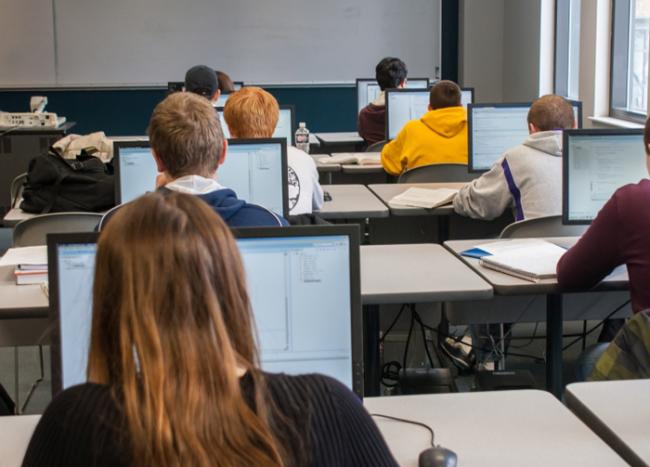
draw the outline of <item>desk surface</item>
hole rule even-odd
[[[361,247],[361,290],[363,304],[413,303],[491,299],[493,295],[492,287],[474,272],[441,246],[434,244],[407,244],[403,245],[366,245]]]
[[[556,399],[548,392],[529,390],[486,392],[364,398],[364,405],[370,413],[379,413],[423,422],[435,429],[435,442],[457,453],[459,466],[568,466],[619,466],[626,465],[623,460]],[[393,421],[375,418],[378,425],[392,452],[401,466],[417,466],[418,454],[429,446],[430,434],[423,428]]]
[[[6,226],[15,226],[18,222],[35,217],[37,214],[28,213],[18,208],[13,208],[9,210],[3,219],[3,224]]]
[[[357,132],[327,132],[323,133],[314,133],[318,139],[323,144],[342,144],[359,143],[363,143],[364,141]]]
[[[328,154],[315,154],[311,155],[315,162],[319,172],[341,172],[341,164],[324,164],[319,161],[322,159],[326,159],[330,157]]]
[[[2,267],[0,270],[0,319],[37,318],[43,318],[48,316],[49,300],[39,285],[16,285],[12,267]]]
[[[565,396],[568,407],[608,444],[630,463],[634,465],[650,465],[650,379],[643,380],[615,381],[577,383],[567,386]]]
[[[22,463],[29,442],[36,426],[40,419],[40,415],[28,415],[24,416],[10,416],[0,417],[0,447],[0,465],[3,467],[19,467]]]
[[[387,207],[371,192],[364,185],[322,185],[323,190],[331,195],[332,201],[325,201],[319,215],[325,219],[353,219],[376,218],[388,217],[389,211]]]
[[[509,241],[507,240],[487,240],[468,240],[448,241],[443,244],[466,264],[479,274],[494,287],[495,294],[502,295],[543,294],[549,294],[561,292],[556,279],[546,279],[536,283],[480,266],[478,259],[461,256],[459,253],[485,243]],[[626,268],[623,266],[618,268],[600,284],[593,289],[597,291],[616,290],[624,290],[628,288],[628,277]],[[577,242],[578,237],[558,237],[545,239],[567,249]]]
[[[445,188],[460,189],[466,183],[407,183],[401,184],[394,183],[390,184],[372,184],[367,187],[372,191],[388,206],[390,200],[405,191],[409,188],[413,187],[434,189]],[[391,214],[398,216],[414,216],[437,215],[448,215],[454,212],[451,203],[437,208],[431,209],[412,207],[404,207],[390,208]]]

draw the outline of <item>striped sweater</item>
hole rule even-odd
[[[478,219],[490,220],[499,217],[508,208],[513,209],[516,221],[546,216],[560,215],[562,204],[562,131],[547,131],[531,134],[523,144],[507,151],[492,167],[489,171],[463,187],[453,201],[454,211],[460,215]]]
[[[393,466],[397,465],[379,431],[357,396],[335,380],[321,375],[292,376],[265,373],[266,384],[272,400],[292,428],[287,451],[301,453],[308,458],[298,462],[302,465],[323,466]],[[88,383],[67,389],[57,396],[47,408],[36,429],[28,447],[23,466],[96,466],[130,466],[128,441],[123,428],[123,420],[107,386]],[[242,392],[251,405],[253,380],[246,376],[241,379]],[[295,465],[295,460],[287,459],[287,465]]]

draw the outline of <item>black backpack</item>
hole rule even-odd
[[[36,157],[30,161],[23,193],[23,200],[20,207],[24,212],[41,214],[41,213],[74,211],[97,212],[105,211],[115,206],[115,191],[112,167],[84,150],[75,160],[66,160],[54,148],[50,148],[49,154]]]

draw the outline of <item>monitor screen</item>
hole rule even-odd
[[[120,204],[128,202],[148,192],[156,190],[156,178],[158,174],[156,163],[150,149],[149,143],[145,141],[136,141],[128,142],[114,142],[116,197],[116,203]]]
[[[589,224],[617,189],[627,184],[636,183],[647,176],[647,172],[642,130],[582,130],[582,131],[565,131],[563,154],[564,161],[563,180],[564,189],[563,204],[563,221],[569,224]]]
[[[220,184],[235,191],[238,197],[250,203],[261,205],[274,212],[281,215],[288,215],[287,174],[288,170],[287,163],[286,140],[277,138],[275,139],[257,139],[253,140],[235,139],[229,140],[228,152],[224,163],[218,168],[217,177]]]
[[[422,117],[428,110],[430,99],[430,90],[408,90],[391,90],[386,93],[386,110],[387,139],[391,140],[396,138],[400,131],[408,121]],[[461,103],[464,107],[473,102],[473,89],[463,89],[461,92]]]
[[[226,93],[222,93],[219,97],[216,103],[212,104],[216,107],[224,107],[227,101],[230,96],[230,94]]]
[[[233,83],[233,87],[235,91],[237,91],[244,87],[244,83],[240,81],[234,81]]]
[[[52,373],[61,379],[55,385],[62,389],[86,382],[86,371],[91,328],[92,300],[92,279],[94,275],[96,243],[60,243],[53,245],[56,249],[56,264],[50,266],[56,267],[55,283],[49,286],[56,288],[56,292],[59,323],[59,347],[60,369]]]
[[[370,103],[376,100],[381,91],[379,85],[375,79],[369,78],[358,78],[357,83],[358,113],[359,112]],[[407,78],[406,87],[408,89],[429,89],[429,78]]]
[[[280,106],[279,119],[272,137],[275,138],[285,138],[287,141],[287,146],[292,145],[294,134],[294,113],[293,106]],[[231,138],[230,132],[224,117],[223,108],[217,108],[217,110],[224,135],[227,139]]]
[[[257,329],[258,342],[262,368],[267,371],[294,374],[318,372],[333,377],[353,389],[353,367],[351,341],[351,307],[349,241],[348,236],[335,236],[248,238],[239,238],[238,243],[245,267],[249,291]]]
[[[521,104],[487,104],[469,105],[468,111],[469,168],[471,172],[487,171],[497,162],[506,151],[522,144],[529,135],[527,118],[531,103],[523,103]],[[572,103],[577,122],[580,123],[581,103]]]
[[[246,274],[262,368],[267,371],[293,374],[319,372],[335,378],[362,395],[363,357],[358,259],[358,233],[350,226],[327,226],[278,229],[251,228],[235,231]],[[60,234],[49,237],[48,242],[53,317],[60,331],[53,333],[52,350],[53,394],[74,385],[85,382],[92,321],[92,280],[94,274],[97,234]]]

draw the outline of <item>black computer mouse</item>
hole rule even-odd
[[[457,467],[457,456],[455,452],[440,446],[437,447],[431,448],[425,450],[420,453],[418,463],[419,467]]]

